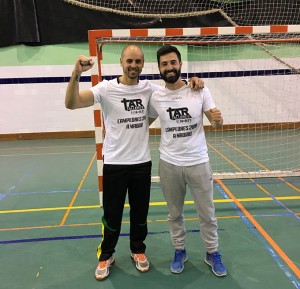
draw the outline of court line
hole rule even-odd
[[[231,192],[224,183],[220,180],[216,180],[219,184],[230,197],[248,219],[256,228],[266,240],[275,250],[296,275],[300,279],[300,270],[270,236],[260,225],[241,203]],[[273,201],[275,201],[290,212],[294,214],[299,221],[299,219],[296,215],[284,205],[280,202],[278,198],[273,196],[266,190],[260,185],[256,183],[256,186],[262,190],[263,192],[272,197]],[[226,144],[233,148],[246,157],[261,167],[268,170],[267,168],[243,152],[229,143],[227,141],[223,140]],[[213,147],[210,145],[211,148],[218,153],[237,169],[241,172],[242,170],[232,162],[226,157]],[[298,188],[287,182],[284,183],[291,186],[294,189],[299,192]],[[254,179],[250,178],[251,182],[255,182]],[[284,178],[279,178],[282,180]]]
[[[48,191],[24,192],[6,193],[1,195],[3,195],[8,197],[12,196],[29,195],[38,195],[53,194],[70,193],[75,193],[75,191],[73,190],[51,190],[53,191]],[[90,192],[94,193],[95,189],[81,189],[80,192]]]
[[[60,226],[63,226],[65,223],[68,217],[72,207],[76,199],[83,184],[89,171],[96,156],[97,152],[95,152],[85,172],[83,177],[80,182],[74,195],[68,207],[66,212],[61,221]]]
[[[275,184],[281,184],[286,182],[295,183],[299,183],[300,185],[300,178],[298,177],[287,177],[284,179],[279,179],[278,177],[274,177],[272,178],[256,178],[254,184],[253,181],[252,181],[245,179],[235,178],[223,180],[226,184],[233,185],[250,185],[255,184],[257,183],[262,185]],[[296,191],[298,188],[299,187],[296,187]],[[154,185],[151,186],[154,187]]]
[[[284,263],[268,243],[256,228],[256,227],[252,225],[250,221],[247,218],[241,211],[234,202],[231,205],[233,209],[237,212],[238,215],[241,219],[246,225],[253,234],[260,240],[262,244],[277,264],[284,273],[296,287],[296,288],[300,289],[300,285],[296,276],[293,275]],[[219,185],[215,186],[225,198],[229,198],[229,197]],[[256,217],[255,215],[252,216]]]
[[[12,228],[4,228],[0,229],[0,232],[13,231],[22,231],[40,229],[50,229],[73,227],[81,227],[98,226],[102,225],[102,222],[95,222],[91,223],[82,223],[66,224],[63,226],[57,225],[35,226],[26,227]],[[258,215],[252,215],[255,217],[286,217],[291,215],[287,213],[282,214]],[[228,216],[216,216],[217,219],[239,219],[242,217],[238,215],[230,215]],[[153,220],[149,219],[148,218],[147,223],[169,223],[168,219],[159,219]],[[185,222],[194,221],[199,221],[199,217],[195,217],[191,218],[184,218]],[[122,220],[122,224],[130,224],[130,220],[126,221]]]
[[[13,148],[0,148],[0,152],[3,151],[10,151],[14,150],[18,151],[23,150],[33,150],[42,149],[40,150],[47,149],[63,149],[68,148],[66,149],[73,148],[93,148],[96,146],[94,145],[74,145],[72,146],[49,146],[41,147],[43,146],[31,147],[27,147],[17,148],[19,147]]]
[[[271,194],[259,184],[252,178],[249,178],[250,181],[254,184],[261,190],[266,194],[272,198],[276,203],[290,212],[292,212],[290,209],[281,202],[280,203],[279,199]],[[237,148],[225,140],[223,138],[223,142],[224,142],[229,146],[240,153],[241,154],[265,170],[268,170],[269,172],[269,169],[252,158],[241,150]],[[236,168],[239,172],[243,172],[240,168],[228,159],[228,158],[215,148],[209,144],[208,144],[212,149],[227,161]],[[293,185],[286,181],[282,178],[278,178],[283,181],[284,181],[284,184],[286,184],[297,191],[298,192],[300,192],[300,189],[299,189]],[[296,214],[293,215],[297,216],[295,217],[299,219]]]
[[[93,152],[91,151],[87,152],[68,152],[46,153],[28,153],[12,154],[4,155],[0,155],[0,157],[10,157],[27,156],[36,156],[53,155],[60,155],[77,154],[90,154]]]
[[[226,185],[244,185],[246,186],[258,184],[262,185],[267,184],[281,184],[290,181],[286,180],[274,179],[275,178],[269,179],[264,178],[259,180],[256,179],[255,182],[251,181],[252,180],[247,181],[246,182],[244,178],[242,183],[240,179],[230,179],[232,180],[226,179],[226,182],[225,180]],[[75,193],[75,191],[73,190],[53,190],[51,191],[33,191],[21,192],[23,191],[6,194],[8,193],[1,194],[0,192],[0,199],[2,195],[4,197],[8,196],[29,195],[47,194],[60,193]],[[80,192],[89,192],[93,193],[95,192],[95,188],[90,188],[92,189],[81,189]],[[161,186],[154,182],[151,186],[152,190],[153,189],[161,188]],[[299,181],[294,179],[289,182],[300,183],[300,179],[299,177]],[[297,186],[296,189],[297,191]]]
[[[280,206],[285,209],[289,212],[295,215],[295,216],[299,221],[300,219],[300,218],[298,218],[296,214],[281,202],[279,198],[274,196],[271,194],[265,189],[260,185],[258,184],[255,185],[260,188],[263,192],[271,197],[274,201],[276,203]]]
[[[214,147],[208,142],[207,141],[207,145],[218,154],[231,165],[240,172],[244,172],[236,165],[228,158],[218,150]]]
[[[3,194],[0,195],[0,200],[2,200],[6,197],[10,195],[16,188],[18,186],[24,182],[29,176],[39,169],[39,165],[35,164],[29,168],[29,170],[24,173],[23,174],[22,176],[17,179],[15,184],[10,186],[7,191]]]
[[[240,153],[241,154],[256,164],[260,167],[267,171],[271,171],[269,169],[251,157],[247,154],[245,153],[241,150],[234,146],[230,143],[227,141],[223,139],[222,141],[226,143],[229,146]],[[300,188],[295,187],[295,186],[287,181],[283,178],[282,177],[278,177],[278,179],[282,180],[286,184],[298,192],[300,192]],[[243,171],[239,169],[240,173],[241,172]]]
[[[241,203],[231,192],[227,187],[221,180],[217,180],[217,181],[225,191],[251,222],[259,231],[262,235],[267,241],[276,251],[296,275],[300,279],[300,271],[297,266],[293,263],[285,253],[269,235],[246,209]],[[275,197],[272,195],[260,185],[255,182],[253,178],[248,179],[256,184],[255,185],[266,194],[272,198],[272,199],[290,212],[293,213],[296,218],[299,219],[295,213],[294,213],[283,204],[279,201],[278,197]],[[223,140],[226,144],[237,151],[244,156],[258,165],[263,169],[268,170],[267,168],[252,158],[241,150],[232,145],[228,141]],[[242,172],[242,170],[236,165],[212,146],[209,146],[223,157],[239,171]],[[298,188],[289,183],[285,181],[284,183],[288,185],[294,189],[298,192],[300,191]],[[283,178],[279,178],[280,180],[284,180]]]
[[[254,159],[247,154],[245,153],[241,150],[234,146],[230,143],[227,141],[223,139],[221,140],[226,143],[229,146],[240,153],[241,154],[256,164],[260,167],[264,169],[264,170],[268,170],[269,172],[269,169],[264,166]]]
[[[72,206],[79,193],[79,189],[78,188],[73,197],[74,201],[72,200],[69,206],[60,207],[38,208],[21,209],[11,210],[2,210],[1,209],[0,214],[27,213],[34,212],[55,211],[66,210],[72,211],[70,210],[87,209],[96,209],[100,208],[100,205],[73,206]],[[271,197],[263,197],[259,198],[237,198],[238,201],[243,202],[254,202],[269,201],[273,201],[275,200]],[[276,199],[281,200],[300,200],[300,196],[284,196],[280,197],[276,197]],[[212,201],[215,203],[227,203],[234,202],[234,200],[232,199],[216,199]],[[162,202],[150,202],[150,206],[165,206],[168,204],[164,201],[160,201]],[[185,201],[184,204],[189,205],[194,204],[194,201]],[[125,203],[124,207],[129,207],[129,203]],[[79,186],[82,186],[82,184],[84,180],[84,178],[83,178]]]
[[[16,239],[0,241],[0,244],[8,244],[21,243],[40,242],[50,241],[67,240],[85,239],[96,238],[100,238],[103,236],[100,234],[92,234],[90,235],[71,235],[55,237],[44,237],[38,238],[20,239]],[[148,232],[148,235],[167,234],[169,234],[169,231],[160,231],[156,232]],[[199,233],[200,230],[196,229],[194,230],[186,230],[188,234],[189,233]],[[127,233],[120,233],[120,237],[127,237],[131,234]]]
[[[300,270],[285,253],[279,246],[271,237],[262,227],[254,218],[249,212],[241,203],[231,192],[227,187],[221,180],[217,180],[218,183],[222,188],[229,196],[239,208],[248,219],[255,227],[266,240],[285,262],[296,275],[299,279],[300,277]]]

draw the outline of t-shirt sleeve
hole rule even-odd
[[[204,87],[203,90],[203,111],[205,112],[210,110],[211,109],[216,107],[215,103],[214,102],[213,98],[208,88],[206,87]]]
[[[100,103],[100,105],[102,101],[102,97],[106,95],[106,89],[108,81],[107,80],[103,80],[103,81],[92,87],[90,89],[92,92],[94,96],[94,103]]]
[[[150,84],[151,86],[152,92],[154,92],[162,88],[162,86],[152,83]]]

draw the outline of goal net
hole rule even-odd
[[[166,18],[192,17],[206,15],[216,13],[223,17],[233,25],[255,25],[288,24],[299,24],[299,17],[300,2],[287,0],[196,0],[108,0],[62,0],[65,2],[84,8],[136,17],[159,18],[163,19]]]
[[[119,62],[121,51],[126,45],[134,43],[142,48],[145,54],[145,65],[140,79],[148,79],[158,84],[163,84],[159,76],[156,57],[156,51],[164,44],[176,45],[182,54],[182,78],[188,78],[195,76],[201,77],[211,92],[217,107],[221,109],[224,120],[224,124],[221,130],[213,130],[204,116],[205,129],[210,160],[215,178],[247,178],[300,176],[300,30],[300,25],[283,26],[228,27],[218,28],[193,28],[98,30],[89,31],[89,42],[91,55],[97,64],[92,73],[93,86],[102,79],[111,79],[123,74]],[[153,164],[152,181],[159,181],[157,168],[159,157],[160,125],[158,120],[150,128],[150,145]],[[96,139],[98,152],[98,166],[100,179],[102,170],[102,160],[101,107],[95,106]]]

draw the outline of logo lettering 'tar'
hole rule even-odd
[[[126,98],[122,98],[124,99],[120,102],[124,103],[124,107],[126,111],[137,110],[144,109],[144,107],[142,103],[142,100],[141,99],[137,99],[127,100]]]
[[[191,116],[188,112],[188,108],[186,107],[182,108],[173,108],[175,109],[169,108],[168,107],[167,112],[169,112],[169,116],[171,120],[182,119],[192,118],[191,117]]]

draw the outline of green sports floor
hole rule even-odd
[[[159,184],[152,184],[150,209],[148,218],[149,234],[146,241],[148,258],[151,264],[150,272],[139,273],[130,259],[129,242],[129,207],[125,206],[123,219],[122,232],[115,253],[116,262],[108,279],[99,283],[94,277],[94,271],[97,264],[96,249],[101,239],[101,210],[99,203],[94,139],[85,138],[81,139],[64,139],[13,141],[0,141],[0,289],[74,289],[93,288],[116,289],[136,288],[209,289],[213,288],[232,289],[285,289],[300,288],[300,177],[276,178],[216,180],[214,184],[214,197],[219,229],[220,249],[224,263],[228,270],[228,276],[219,278],[215,276],[204,262],[205,250],[199,235],[199,225],[190,194],[186,196],[185,214],[187,233],[187,250],[189,258],[182,274],[172,274],[169,269],[170,262],[173,256],[173,250],[168,229],[167,210]]]

